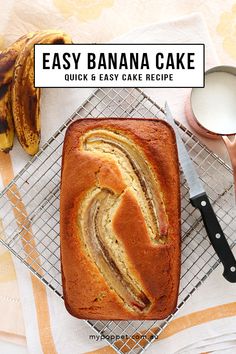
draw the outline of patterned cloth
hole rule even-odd
[[[190,41],[198,37],[209,44],[208,66],[213,65],[218,61],[209,41],[206,26],[198,16],[191,16],[179,21],[174,19],[197,11],[202,14],[221,63],[235,65],[236,57],[236,4],[231,0],[200,1],[174,0],[165,1],[155,0],[46,0],[1,1],[0,26],[0,49],[5,47],[24,33],[38,29],[59,28],[71,34],[75,42],[107,42],[139,26],[160,23],[131,33],[126,38],[148,38],[156,30],[156,41]],[[23,344],[27,342],[27,347],[30,353],[83,353],[87,352],[104,354],[115,352],[102,342],[97,343],[88,339],[91,332],[84,323],[73,318],[67,314],[61,301],[52,294],[17,261],[14,266],[10,253],[0,246],[0,313],[5,315],[0,317],[0,338]],[[221,269],[218,269],[206,282],[163,333],[160,339],[148,349],[147,353],[199,353],[207,350],[228,353],[236,353],[236,315],[235,286],[224,281],[221,275]],[[73,111],[86,96],[89,90],[80,91],[73,89],[61,90],[44,89],[42,100],[43,141],[46,141],[55,130]],[[0,154],[0,188],[7,184],[29,159],[16,144],[10,155]],[[162,91],[163,97],[170,97],[175,112],[184,121],[182,105],[186,94],[168,96],[168,92]],[[221,146],[214,144],[210,146],[224,158],[228,158]],[[51,102],[58,102],[63,99],[64,111]],[[0,234],[4,239],[4,227],[0,221]],[[45,119],[52,116],[53,123]],[[163,23],[171,20],[171,23]]]

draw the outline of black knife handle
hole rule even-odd
[[[220,225],[206,193],[202,193],[190,199],[192,205],[200,210],[206,231],[213,247],[223,265],[224,269],[223,276],[230,282],[236,282],[236,261],[234,256],[231,250]]]

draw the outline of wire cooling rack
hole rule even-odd
[[[58,295],[62,297],[61,274],[60,269],[59,208],[61,156],[64,136],[67,126],[76,119],[91,117],[154,117],[165,118],[164,111],[145,94],[140,89],[100,89],[91,95],[42,148],[38,154],[34,157],[3,191],[0,195],[0,215],[3,221],[4,237],[0,241],[44,283]],[[159,335],[193,293],[219,264],[218,259],[209,243],[199,212],[190,205],[187,185],[181,175],[182,211],[182,260],[180,289],[177,310],[163,321],[87,321],[87,323],[119,353],[142,353]],[[198,141],[195,136],[185,128],[179,124],[181,135],[200,175],[229,242],[232,248],[236,229],[236,210],[230,206],[229,199],[233,200],[232,171],[227,165]]]

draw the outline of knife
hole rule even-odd
[[[167,103],[165,105],[166,120],[173,128],[175,132],[180,163],[189,187],[191,204],[200,211],[207,234],[214,249],[224,267],[223,276],[230,282],[236,282],[236,261],[227,241],[208,197],[205,191],[202,183],[196,171],[192,161],[182,140]]]

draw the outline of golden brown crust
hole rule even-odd
[[[89,119],[79,120],[70,125],[66,133],[63,152],[61,192],[61,259],[63,271],[63,288],[65,304],[69,312],[78,318],[95,319],[163,319],[174,310],[177,301],[180,267],[180,196],[179,173],[177,151],[174,133],[172,129],[166,122],[156,119],[110,119]],[[151,169],[160,190],[152,188],[153,200],[163,199],[164,209],[160,208],[158,216],[166,214],[168,232],[159,224],[159,235],[157,239],[151,239],[147,221],[150,215],[145,218],[140,204],[145,203],[127,184],[125,177],[125,170],[121,171],[125,162],[119,166],[119,159],[126,157],[122,148],[118,160],[113,160],[111,152],[103,141],[95,142],[95,147],[99,149],[98,153],[93,148],[93,141],[86,146],[85,137],[92,132],[94,136],[106,134],[107,130],[110,136],[115,133],[131,142],[135,149],[133,154],[141,154],[145,162],[140,161],[140,167],[145,167],[142,163],[148,164],[147,175]],[[102,216],[98,215],[99,209],[104,208],[110,199],[110,208],[113,212],[109,226],[111,231],[123,253],[120,254],[121,263],[116,267],[111,267],[113,273],[118,277],[126,275],[123,265],[133,280],[127,277],[124,288],[131,283],[131,301],[128,294],[123,294],[124,289],[118,289],[104,265],[104,260],[100,261],[100,253],[93,249],[94,236],[91,230],[89,238],[83,230],[91,225],[91,219],[86,223],[86,219],[92,208],[95,210],[91,217],[96,217],[103,222]],[[112,252],[119,252],[119,248],[109,246],[107,242],[112,242],[108,231],[98,243],[99,248],[105,241],[105,247],[111,250],[108,258],[112,256]],[[101,200],[98,209],[96,202],[99,194]],[[152,176],[146,175],[146,182],[151,180]],[[114,154],[118,151],[114,144]],[[160,228],[164,229],[162,238]],[[113,149],[111,141],[109,149]],[[138,176],[132,175],[133,180]],[[93,192],[95,197],[89,196]]]

